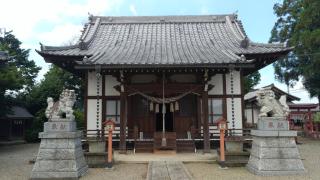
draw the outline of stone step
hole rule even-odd
[[[246,166],[246,165],[248,162],[248,160],[227,160],[224,162],[224,166],[231,167],[242,167]],[[218,161],[218,164],[222,166],[222,162],[220,161]]]
[[[238,167],[245,166],[248,162],[250,157],[250,153],[245,151],[234,151],[230,152],[226,151],[225,154],[225,166],[230,167]],[[220,159],[220,151],[218,148],[218,159]],[[218,162],[219,164],[219,161]]]
[[[195,144],[193,140],[189,140],[191,141],[177,141],[177,151],[180,152],[195,152]]]
[[[108,155],[108,153],[106,152],[85,152],[84,155],[87,163],[90,168],[101,168],[106,167],[107,163],[106,163]]]
[[[154,149],[153,152],[155,154],[176,154],[176,150],[166,149]]]
[[[136,141],[135,144],[135,152],[153,152],[153,141]]]

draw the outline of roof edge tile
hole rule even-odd
[[[188,22],[225,22],[225,18],[228,16],[232,21],[236,19],[236,16],[233,14],[227,14],[223,15],[187,15],[181,16],[177,15],[171,16],[93,16],[91,21],[95,21],[97,18],[101,18],[101,23],[168,23],[173,22],[171,23]]]

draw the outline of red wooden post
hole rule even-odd
[[[227,126],[226,125],[226,120],[222,118],[220,119],[222,120],[218,120],[218,127],[220,131],[220,161],[219,163],[222,168],[226,167],[225,166],[225,151],[224,144],[225,140],[224,139],[225,131]]]
[[[105,122],[106,131],[107,129],[108,133],[108,152],[107,156],[108,154],[107,161],[107,168],[112,168],[113,164],[112,163],[112,132],[114,131],[115,125],[114,121],[113,121],[110,119]]]

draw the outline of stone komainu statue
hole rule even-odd
[[[261,90],[257,92],[257,100],[260,107],[261,107],[259,117],[283,117],[288,116],[289,112],[289,108],[286,102],[286,95],[281,96],[279,100],[276,99],[275,96],[274,92],[271,90]]]
[[[52,119],[58,120],[59,119],[67,119],[71,121],[75,120],[74,119],[73,110],[72,108],[76,100],[75,92],[76,91],[72,90],[65,89],[65,91],[64,89],[60,95],[59,100],[60,101],[54,102],[53,99],[54,98],[48,97],[47,100],[48,105],[45,112],[46,117],[49,119],[50,122]]]

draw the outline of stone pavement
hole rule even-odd
[[[149,163],[147,177],[146,179],[149,180],[182,180],[180,179],[186,180],[190,180],[193,178],[192,177],[181,161],[153,161]]]
[[[127,154],[120,154],[119,151],[114,151],[114,158],[117,163],[147,163],[151,161],[180,161],[184,163],[193,163],[197,162],[208,163],[216,162],[217,158],[217,154],[216,150],[213,150],[209,153],[204,154],[200,149],[197,153],[186,153],[168,154],[164,154],[144,153],[135,153],[135,154],[131,151],[127,151]]]

